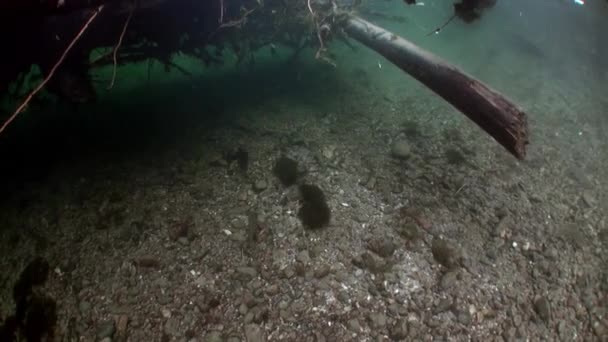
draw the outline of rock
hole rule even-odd
[[[99,341],[102,342],[112,342],[112,339],[110,337],[106,337],[101,340]]]
[[[539,298],[534,302],[534,310],[543,321],[547,322],[549,321],[551,317],[551,313],[550,304],[548,300],[545,296],[543,296]]]
[[[285,278],[290,279],[295,276],[295,267],[291,266],[287,266],[283,271],[283,274]]]
[[[370,322],[370,326],[374,329],[381,329],[385,327],[386,323],[386,317],[384,314],[380,313],[370,313],[368,317],[368,318]]]
[[[456,317],[458,322],[466,326],[470,324],[472,319],[471,315],[469,311],[463,308],[461,309],[459,309],[455,311]]]
[[[110,320],[102,322],[98,325],[96,334],[98,340],[101,340],[107,337],[112,338],[115,332],[115,325],[114,321]]]
[[[328,264],[324,264],[315,269],[314,273],[314,277],[318,279],[324,278],[325,277],[329,274],[331,269],[329,265]]]
[[[88,315],[90,311],[92,306],[89,302],[85,301],[81,301],[79,304],[79,309],[82,316],[84,316]]]
[[[455,286],[460,276],[460,272],[457,270],[453,270],[447,272],[441,277],[440,284],[441,289],[445,291],[446,290],[451,288]]]
[[[449,298],[445,298],[441,300],[440,301],[436,307],[434,308],[433,313],[436,315],[444,312],[449,310],[451,308],[452,304],[452,300]]]
[[[377,273],[385,271],[387,268],[387,263],[380,257],[372,253],[368,252],[364,252],[361,257],[362,266],[372,272]]]
[[[307,250],[303,250],[305,251],[301,251],[296,257],[296,260],[301,263],[305,265],[309,263],[310,261],[310,256],[308,251]]]
[[[608,334],[608,324],[605,324],[600,321],[594,321],[592,324],[593,330],[597,337],[601,338],[605,338]]]
[[[123,342],[127,341],[127,329],[129,321],[129,319],[127,315],[121,315],[115,318],[116,331],[115,333],[117,342]]]
[[[352,319],[347,322],[348,326],[351,331],[358,333],[362,331],[361,326],[358,320],[356,319]]]
[[[220,342],[224,341],[224,340],[221,333],[217,331],[211,331],[205,336],[204,341],[205,342]]]
[[[145,255],[135,259],[135,264],[140,267],[147,268],[160,268],[160,261],[156,258],[152,256],[148,255]]]
[[[368,243],[368,249],[380,256],[384,258],[388,258],[392,256],[396,249],[396,245],[392,241],[387,238],[377,238],[379,239],[374,239]]]
[[[407,159],[410,157],[411,153],[410,145],[409,144],[406,140],[400,139],[401,140],[396,140],[393,144],[391,148],[391,155],[396,158],[401,159]]]
[[[254,268],[250,267],[239,267],[237,270],[238,275],[239,273],[239,278],[246,280],[249,280],[256,277],[257,276],[257,272]]]
[[[389,335],[392,340],[405,340],[408,336],[408,324],[406,319],[404,318],[397,320],[389,329]]]
[[[595,203],[595,200],[593,196],[589,190],[585,190],[582,194],[582,198],[584,202],[587,206],[591,208],[594,207]]]
[[[176,317],[172,317],[166,320],[164,327],[164,333],[169,336],[178,336],[180,331],[180,322]]]
[[[457,266],[460,258],[460,254],[456,248],[450,243],[446,240],[438,238],[434,238],[431,248],[434,259],[446,268],[451,269]]]
[[[419,239],[421,235],[421,233],[417,225],[413,223],[407,223],[402,226],[400,226],[397,230],[400,235],[405,239],[409,241],[413,241]]]
[[[249,324],[244,327],[246,339],[247,342],[263,342],[266,340],[263,334],[262,330],[258,325],[254,324]]]
[[[253,190],[258,193],[264,191],[268,186],[268,185],[266,180],[259,180],[255,182],[253,186]]]
[[[327,146],[322,149],[322,153],[324,157],[330,160],[333,159],[336,146],[330,145],[331,146]]]

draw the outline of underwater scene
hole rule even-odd
[[[608,0],[4,0],[0,6],[0,175],[0,342],[21,341],[189,341],[608,341]]]

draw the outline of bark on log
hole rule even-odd
[[[356,16],[352,16],[346,22],[345,29],[350,36],[374,50],[422,83],[447,101],[477,124],[518,159],[524,159],[528,142],[528,131],[526,114],[507,98],[476,79],[436,56],[408,41],[384,29],[374,25]]]

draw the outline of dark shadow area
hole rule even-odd
[[[263,106],[270,100],[278,98],[295,106],[315,107],[333,99],[348,88],[333,68],[316,61],[289,64],[279,62],[258,64],[252,69],[236,69],[223,73],[213,72],[207,75],[166,85],[154,84],[154,79],[132,91],[112,94],[96,103],[77,106],[62,104],[34,108],[24,113],[0,139],[0,154],[2,161],[0,168],[0,186],[3,190],[0,201],[10,197],[11,192],[23,188],[24,184],[42,181],[58,166],[68,170],[84,161],[95,160],[110,164],[127,158],[136,160],[141,154],[150,153],[159,155],[170,146],[188,141],[192,135],[210,131],[225,124],[247,109]]]

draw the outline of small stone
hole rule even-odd
[[[470,324],[472,319],[471,315],[468,310],[462,309],[461,310],[457,310],[457,318],[458,322],[466,326]]]
[[[593,196],[589,190],[583,191],[582,198],[585,204],[589,207],[594,207],[595,201],[593,197]]]
[[[389,332],[389,336],[394,340],[404,340],[407,338],[408,334],[408,324],[406,319],[399,319],[390,327]]]
[[[421,233],[417,225],[413,223],[408,223],[398,228],[398,233],[405,239],[409,241],[413,241],[419,239],[421,235]]]
[[[283,271],[283,275],[284,273],[285,278],[290,279],[295,275],[295,268],[291,266],[287,266]]]
[[[224,341],[224,340],[221,333],[217,331],[211,331],[205,336],[204,341],[207,342],[220,342]]]
[[[127,328],[129,323],[129,319],[127,315],[121,315],[115,318],[116,327],[116,331],[115,335],[117,336],[117,341],[119,342],[123,342],[127,340]]]
[[[259,180],[254,183],[253,190],[258,193],[264,191],[268,186],[268,184],[266,180]]]
[[[248,306],[244,303],[240,303],[242,304],[239,307],[239,312],[241,315],[245,315],[247,314],[249,310]]]
[[[266,293],[271,296],[277,295],[280,291],[280,289],[278,285],[276,284],[272,284],[266,288]]]
[[[359,321],[356,319],[352,319],[347,322],[348,326],[351,331],[358,333],[362,331]]]
[[[550,308],[550,304],[548,300],[545,296],[541,297],[535,301],[534,306],[535,311],[543,321],[547,322],[550,320],[551,312]]]
[[[368,252],[364,252],[361,256],[362,265],[370,271],[374,273],[378,273],[386,270],[387,266],[386,262],[378,256],[372,253]]]
[[[392,256],[395,252],[396,246],[392,241],[387,238],[383,238],[381,239],[374,239],[368,243],[368,249],[369,249],[378,255],[384,258],[388,258]]]
[[[458,252],[455,247],[446,240],[443,239],[435,238],[432,243],[431,249],[434,259],[446,268],[451,269],[458,265],[459,257]]]
[[[391,148],[391,155],[396,158],[401,159],[407,159],[411,156],[411,151],[409,143],[405,140],[401,139],[402,140],[396,140],[393,144]]]
[[[113,336],[115,332],[115,325],[114,321],[110,320],[102,322],[98,325],[97,330],[97,336],[98,340],[105,339],[103,338],[109,337],[109,338],[113,337]]]
[[[449,298],[445,298],[441,300],[436,307],[435,306],[434,313],[435,315],[448,311],[452,305],[452,300]]]
[[[594,321],[592,324],[593,329],[596,336],[600,338],[605,338],[607,335],[608,337],[608,325],[601,323],[603,322],[598,321]]]
[[[239,267],[237,270],[238,273],[242,279],[248,280],[256,277],[257,276],[257,272],[254,268],[250,267]]]
[[[136,265],[140,267],[149,268],[160,268],[160,261],[156,258],[152,256],[147,255],[137,258],[135,261]]]
[[[382,329],[386,324],[386,317],[384,314],[380,313],[370,313],[368,317],[369,318],[371,327],[375,329]]]
[[[86,301],[81,301],[79,304],[79,308],[81,315],[85,316],[86,315],[90,312],[91,308],[92,307],[90,303]]]
[[[302,251],[297,255],[296,260],[305,265],[309,263],[310,261],[309,251],[305,250],[303,251]]]
[[[328,264],[324,264],[314,270],[314,277],[318,279],[320,279],[326,277],[330,272],[330,267]]]
[[[334,150],[335,152],[336,147],[332,145],[331,145],[323,148],[322,151],[323,156],[328,159],[333,159],[334,155]]]
[[[440,283],[440,286],[442,290],[446,290],[451,288],[455,286],[458,280],[460,272],[456,270],[451,271],[447,272],[441,277]]]
[[[170,310],[165,308],[161,309],[161,315],[165,318],[170,318],[172,315]]]
[[[167,320],[164,326],[164,333],[167,335],[172,336],[176,336],[179,334],[180,330],[180,323],[179,321],[176,317],[172,317],[168,319]]]
[[[311,258],[315,258],[322,254],[324,252],[324,248],[322,246],[318,245],[317,245],[313,247],[310,252],[310,256]]]
[[[110,337],[106,337],[101,340],[99,341],[102,342],[112,342],[112,339]]]

